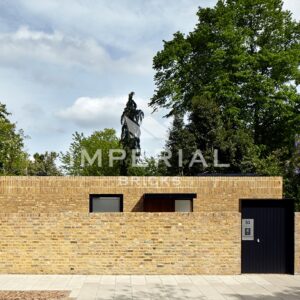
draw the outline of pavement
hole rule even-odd
[[[214,300],[223,299],[244,299],[248,300],[261,299],[280,299],[284,300],[295,299],[300,300],[300,275],[291,276],[289,275],[247,275],[225,276],[207,276],[201,275],[191,276],[185,275],[155,276],[139,276],[89,275],[0,275],[0,290],[5,291],[69,291],[72,298],[79,300],[97,300],[95,299],[119,300],[140,299],[138,300],[157,299],[162,300],[167,299],[178,300],[195,299],[199,300],[210,299]]]

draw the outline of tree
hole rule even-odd
[[[43,154],[35,153],[33,156],[33,161],[29,161],[28,168],[28,175],[33,176],[59,176],[62,174],[61,173],[56,165],[56,159],[58,158],[58,154],[54,152],[46,152]]]
[[[164,49],[156,54],[154,58],[155,80],[157,88],[149,104],[155,109],[162,107],[169,109],[168,117],[179,112],[191,114],[190,125],[194,130],[198,145],[209,151],[207,147],[222,147],[235,172],[256,172],[261,174],[263,162],[276,156],[279,160],[279,166],[273,166],[273,170],[278,169],[288,177],[287,163],[292,157],[295,134],[300,133],[300,97],[297,91],[300,81],[300,23],[294,20],[290,12],[283,10],[283,0],[219,0],[214,8],[200,8],[198,12],[199,21],[194,31],[186,36],[179,32],[175,33],[172,40],[164,43]],[[217,109],[215,113],[221,126],[209,121],[209,128],[205,128],[205,122],[199,124],[198,119],[206,119],[205,115],[194,104],[195,98],[202,99],[202,106],[208,110],[214,104]],[[199,144],[201,139],[207,145]]]
[[[240,129],[234,130],[224,130],[224,126],[219,108],[216,104],[213,99],[208,99],[205,97],[195,96],[192,101],[192,111],[189,115],[187,126],[183,123],[183,117],[179,114],[175,115],[172,127],[169,134],[169,138],[166,144],[166,149],[172,153],[172,158],[170,159],[171,167],[167,168],[167,175],[196,175],[203,172],[216,173],[233,173],[241,171],[248,172],[253,169],[252,163],[252,159],[257,156],[258,149],[254,147],[249,133]],[[200,150],[208,166],[204,167],[202,163],[194,164],[191,168],[189,165],[196,150]],[[222,168],[214,167],[215,149],[218,149],[218,157],[219,163],[231,162],[230,167]],[[178,165],[179,157],[179,151],[181,151],[182,161],[182,166]]]
[[[173,41],[165,42],[164,49],[156,55],[154,59],[155,77],[157,89],[150,103],[154,108],[163,107],[171,109],[169,116],[178,110],[185,111],[193,111],[192,101],[195,96],[199,96],[214,99],[220,109],[225,126],[232,128],[245,128],[251,131],[256,145],[263,144],[262,151],[266,153],[287,145],[291,146],[295,135],[300,129],[300,100],[296,88],[300,80],[299,64],[300,60],[300,24],[293,20],[290,13],[282,10],[282,0],[229,0],[218,2],[215,8],[200,9],[198,13],[199,22],[194,32],[185,37],[180,33],[175,33]]]
[[[165,169],[162,169],[160,164],[159,164],[158,160],[153,157],[145,157],[147,158],[140,159],[140,165],[138,166],[129,166],[128,169],[128,176],[159,176],[166,175],[166,173]]]
[[[222,110],[215,100],[211,98],[203,96],[195,96],[192,100],[192,111],[190,114],[189,123],[188,127],[191,133],[194,133],[196,143],[195,147],[201,150],[204,155],[209,167],[202,171],[217,173],[237,173],[242,172],[244,173],[253,171],[254,169],[252,161],[258,154],[258,149],[255,145],[250,130],[246,128],[233,126],[232,121],[227,120],[222,117]],[[230,166],[225,168],[221,168],[214,166],[214,151],[218,149],[218,159],[221,162],[226,163],[230,162]]]
[[[140,154],[140,132],[139,127],[144,117],[143,110],[137,109],[137,105],[133,98],[135,92],[131,92],[128,97],[128,101],[121,117],[122,132],[121,135],[121,143],[126,153],[126,158],[123,162],[121,166],[121,175],[128,175],[128,169],[131,165],[132,160],[131,156],[132,154],[132,150],[135,150],[138,157]]]
[[[285,197],[290,198],[299,199],[296,203],[296,208],[299,212],[300,210],[300,135],[297,135],[295,141],[295,148],[294,152],[290,161],[288,161],[286,169],[287,169],[284,179],[285,193]]]
[[[163,156],[169,153],[171,154],[171,158],[168,160],[171,166],[167,167],[166,165],[166,175],[178,176],[181,175],[190,175],[190,171],[188,166],[191,158],[192,153],[195,148],[195,139],[188,129],[184,123],[184,119],[183,115],[179,113],[175,115],[173,121],[171,129],[169,130],[169,134],[167,142],[165,147],[166,153],[163,151],[161,155]]]
[[[67,175],[80,176],[115,176],[120,174],[120,161],[115,161],[111,167],[109,163],[109,151],[115,149],[120,149],[120,142],[116,135],[116,131],[113,129],[105,129],[102,131],[96,131],[91,136],[85,137],[83,133],[76,132],[73,136],[73,140],[67,152],[61,154],[62,169]],[[116,156],[120,156],[120,152],[113,155]]]
[[[25,175],[26,173],[27,159],[28,155],[24,150],[24,136],[23,131],[17,131],[15,124],[10,122],[8,118],[10,114],[8,112],[5,105],[0,103],[0,175]]]

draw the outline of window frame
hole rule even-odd
[[[123,200],[123,194],[90,194],[89,197],[89,213],[123,213],[123,207],[124,209]],[[120,198],[120,211],[103,212],[99,211],[93,211],[93,199],[96,197],[115,197],[113,198],[118,197]]]

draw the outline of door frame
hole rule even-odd
[[[288,257],[286,274],[294,274],[295,264],[295,203],[294,199],[286,198],[280,199],[276,199],[272,198],[266,199],[248,198],[246,199],[240,199],[239,204],[239,209],[241,216],[241,227],[240,231],[241,237],[240,235],[241,247],[241,273],[243,273],[242,266],[243,261],[242,254],[243,241],[242,240],[242,211],[243,207],[248,205],[259,208],[260,207],[276,207],[280,206],[285,208],[290,218],[287,218],[286,229],[286,234],[288,238],[287,246],[287,250],[286,257]]]

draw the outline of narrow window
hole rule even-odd
[[[123,195],[90,195],[90,212],[123,212]]]
[[[192,212],[193,210],[192,204],[192,200],[175,200],[175,212]]]

